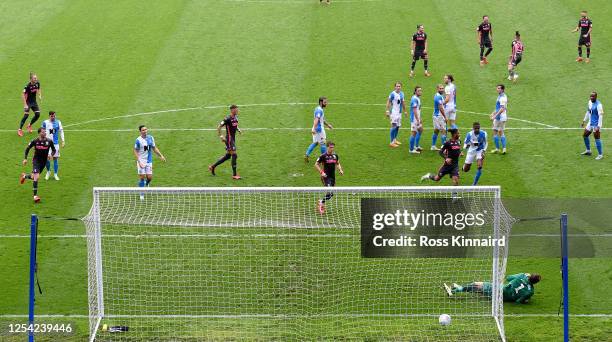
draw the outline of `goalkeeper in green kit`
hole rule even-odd
[[[520,273],[518,274],[510,275],[506,277],[506,281],[503,285],[503,300],[507,302],[514,302],[522,304],[527,303],[534,293],[534,285],[540,281],[542,277],[538,274]],[[464,292],[472,292],[481,293],[487,296],[491,296],[492,292],[492,282],[474,282],[462,286],[454,283],[452,284],[452,288],[445,283],[443,285],[448,296],[450,297],[457,293]]]

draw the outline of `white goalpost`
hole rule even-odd
[[[92,209],[85,218],[88,250],[88,292],[90,341],[294,340],[401,340],[424,341],[454,340],[469,341],[505,341],[501,284],[505,277],[508,245],[477,249],[462,257],[363,257],[361,227],[364,200],[381,199],[396,201],[413,210],[421,210],[423,203],[446,203],[440,207],[482,212],[489,216],[478,232],[478,237],[508,238],[513,220],[502,205],[500,187],[486,187],[382,187],[162,188],[94,188]],[[475,281],[492,281],[492,294],[469,293],[448,297],[442,283],[469,283]],[[438,325],[439,314],[450,314],[453,324],[446,326]],[[317,209],[318,200],[326,199],[326,212],[322,215]]]

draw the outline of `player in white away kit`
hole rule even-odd
[[[153,136],[147,134],[148,130],[146,126],[143,125],[139,126],[140,135],[136,140],[133,151],[135,157],[137,162],[137,169],[140,180],[139,181],[139,187],[143,187],[148,186],[152,180],[153,172],[153,152],[159,156],[161,160],[165,162],[166,160],[156,145]],[[144,194],[141,193],[140,198],[142,201],[144,198]]]
[[[445,113],[448,120],[448,125],[452,128],[457,128],[456,123],[455,125],[456,119],[456,88],[454,82],[454,77],[450,74],[444,75],[444,82],[446,85],[444,89],[445,93],[444,105],[445,109]]]
[[[53,141],[55,149],[55,153],[51,156],[53,159],[54,179],[58,181],[60,180],[58,174],[59,166],[60,148],[59,141],[61,137],[61,147],[63,148],[65,145],[65,141],[63,128],[60,120],[56,119],[56,113],[53,111],[49,111],[49,119],[45,120],[42,124],[42,128],[46,130],[47,137]],[[46,165],[47,170],[45,180],[50,179],[51,164],[49,160],[47,160]]]
[[[497,86],[498,97],[497,98],[495,111],[491,114],[490,119],[493,120],[494,142],[496,147],[491,153],[499,153],[500,147],[500,142],[501,140],[502,154],[506,154],[506,147],[505,126],[507,119],[507,97],[505,93],[505,87],[502,83]]]
[[[485,131],[480,131],[480,122],[474,122],[472,131],[468,132],[464,141],[464,149],[467,149],[467,153],[463,167],[463,172],[469,172],[473,161],[476,160],[478,168],[472,185],[477,185],[482,172],[483,163],[486,149],[488,144],[487,139],[487,135]]]
[[[603,157],[603,149],[600,135],[603,122],[603,107],[601,103],[597,98],[597,92],[593,91],[590,95],[590,98],[587,105],[587,110],[581,126],[585,128],[583,133],[583,137],[586,149],[581,155],[591,155],[590,142],[589,137],[592,132],[595,138],[596,147],[598,151],[598,155],[595,159],[600,161]]]
[[[319,106],[315,107],[313,125],[311,130],[313,142],[309,146],[306,151],[304,159],[306,163],[308,163],[310,155],[316,146],[319,145],[321,154],[323,154],[327,151],[326,144],[326,138],[325,127],[329,127],[327,128],[332,129],[334,127],[325,120],[324,112],[324,108],[326,108],[328,101],[326,97],[323,96],[319,98]]]
[[[401,124],[402,114],[406,112],[405,100],[404,99],[404,94],[401,90],[402,86],[402,82],[396,82],[394,91],[391,92],[387,100],[386,107],[386,111],[385,115],[389,118],[391,122],[390,137],[390,142],[389,146],[395,148],[402,144],[397,140],[397,138]]]
[[[421,117],[421,102],[422,88],[419,86],[415,86],[414,93],[411,99],[410,104],[410,113],[411,129],[410,146],[409,153],[419,154],[422,149],[420,146],[420,140],[423,130],[422,122]]]

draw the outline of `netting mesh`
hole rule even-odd
[[[362,198],[416,199],[461,197],[468,205],[480,206],[496,217],[483,233],[496,236],[509,236],[511,219],[499,202],[499,189],[494,187],[448,188],[336,188],[323,216],[317,212],[317,202],[329,190],[320,188],[146,189],[142,201],[140,189],[94,189],[94,205],[86,219],[88,243],[90,334],[97,341],[287,340],[332,340],[497,341],[503,338],[503,309],[499,289],[492,298],[476,294],[449,299],[441,287],[443,282],[465,283],[480,280],[500,281],[504,278],[507,247],[499,247],[482,255],[459,259],[431,258],[398,258],[388,259],[362,258],[360,250],[360,202]],[[436,319],[442,312],[453,316],[453,324],[442,328]],[[103,331],[102,326],[129,326],[128,332]]]

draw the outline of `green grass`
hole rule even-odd
[[[503,3],[486,2],[410,1],[336,2],[325,8],[316,1],[273,2],[191,1],[128,1],[108,3],[92,1],[46,0],[26,4],[12,0],[0,3],[0,16],[2,20],[0,62],[3,80],[0,84],[0,108],[5,118],[0,126],[0,144],[5,152],[0,157],[0,234],[28,234],[29,214],[59,217],[84,217],[90,208],[92,186],[135,186],[137,181],[131,151],[139,123],[148,125],[168,163],[155,162],[155,186],[234,186],[229,165],[220,166],[217,177],[210,177],[205,168],[224,152],[213,131],[182,131],[189,128],[214,128],[227,111],[223,108],[208,108],[124,117],[119,116],[173,109],[242,103],[240,122],[244,132],[238,139],[241,186],[319,186],[318,174],[300,158],[311,140],[308,130],[255,130],[251,128],[309,128],[315,100],[323,94],[331,100],[325,116],[338,128],[379,128],[328,131],[328,139],[335,141],[346,175],[338,179],[338,185],[416,185],[421,174],[435,171],[441,159],[430,151],[416,157],[407,153],[407,125],[401,130],[402,148],[388,149],[388,123],[384,117],[384,102],[395,80],[401,80],[408,95],[416,83],[424,87],[423,106],[431,107],[434,86],[449,72],[457,79],[459,110],[488,114],[494,107],[496,84],[504,81],[509,45],[515,30],[520,30],[526,47],[518,84],[507,84],[510,117],[532,122],[509,120],[507,134],[510,153],[506,156],[488,155],[481,185],[501,185],[504,198],[532,198],[567,199],[567,206],[550,212],[574,209],[573,229],[593,233],[611,233],[610,223],[605,218],[583,230],[590,212],[576,209],[581,198],[609,199],[611,158],[597,161],[577,155],[583,150],[580,130],[515,129],[553,127],[578,128],[590,90],[596,89],[606,109],[610,102],[612,51],[607,48],[612,41],[611,5],[606,1],[542,1]],[[62,151],[60,181],[40,181],[41,205],[31,204],[30,184],[19,186],[16,175],[28,169],[19,165],[27,139],[15,136],[21,109],[19,94],[31,69],[38,73],[44,91],[43,114],[54,109],[66,127],[67,146]],[[87,315],[86,251],[84,238],[45,238],[40,240],[39,267],[44,294],[37,298],[37,313]],[[571,259],[571,312],[577,314],[612,314],[612,301],[603,295],[612,278],[612,262],[603,238],[593,238],[598,258]],[[28,238],[0,238],[0,315],[27,313]],[[537,243],[532,254],[518,253],[509,260],[508,272],[539,271],[544,279],[530,305],[506,305],[506,314],[557,314],[560,285],[557,259],[537,252]],[[555,317],[507,316],[506,329],[509,341],[559,340],[562,322]],[[422,78],[420,61],[415,79],[408,79],[410,38],[417,23],[423,23],[430,38],[431,78]],[[574,63],[577,35],[570,33],[582,8],[588,9],[595,24],[592,64]],[[604,340],[612,335],[609,316],[572,319],[573,340]],[[480,68],[474,29],[485,12],[492,18],[495,49],[486,68]],[[42,219],[41,235],[84,234],[80,222]],[[491,136],[485,115],[460,112],[458,121],[464,135],[471,121],[480,120]],[[86,324],[79,318],[66,318],[80,327],[74,338],[81,341],[86,334]],[[422,145],[427,146],[431,131],[429,108],[425,108],[425,132]],[[601,134],[605,149],[612,145],[608,129]],[[537,227],[554,233],[557,228],[554,223]],[[553,249],[556,244],[544,241],[539,247]],[[461,176],[464,184],[470,183],[473,173]],[[102,118],[113,119],[83,123]]]

